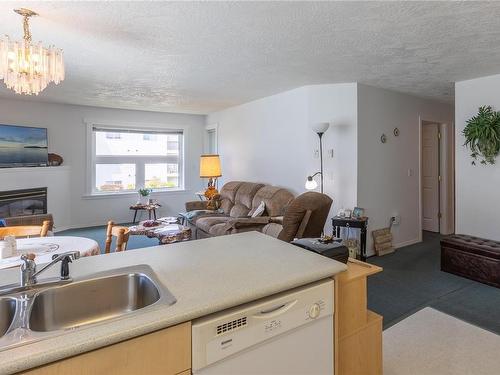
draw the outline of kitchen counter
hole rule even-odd
[[[76,278],[111,269],[141,264],[150,265],[159,279],[178,300],[171,306],[154,306],[146,311],[139,310],[119,319],[79,328],[52,338],[0,352],[0,373],[11,373],[39,366],[184,322],[235,306],[332,276],[347,269],[345,265],[257,232],[249,232],[240,234],[159,246],[79,259],[70,265],[72,277]],[[16,282],[19,276],[17,269],[0,271],[0,285]],[[44,277],[58,276],[59,266],[45,273]]]

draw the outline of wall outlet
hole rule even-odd
[[[314,151],[314,155],[313,153],[314,158],[318,159],[319,157],[319,150],[317,149],[315,150]]]
[[[334,156],[334,151],[333,149],[329,149],[328,152],[328,156],[331,158],[335,157]]]
[[[395,214],[395,215],[391,217],[391,221],[393,225],[399,225],[401,221],[401,216],[399,214]]]

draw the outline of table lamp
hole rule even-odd
[[[206,155],[201,155],[200,160],[200,177],[209,179],[207,188],[204,194],[206,198],[210,200],[214,195],[219,194],[215,186],[216,180],[217,178],[222,176],[221,171],[220,157],[216,154],[208,154]]]
[[[328,130],[330,123],[316,123],[311,126],[312,130],[318,135],[319,139],[320,164],[320,171],[317,172],[307,177],[305,185],[305,189],[310,190],[316,189],[318,185],[314,178],[316,175],[320,175],[320,190],[322,194],[323,192],[323,158],[322,141],[322,137],[324,133]]]

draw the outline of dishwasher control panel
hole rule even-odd
[[[207,366],[245,349],[271,339],[302,326],[313,323],[321,319],[333,319],[334,305],[334,293],[333,280],[328,279],[272,296],[215,314],[195,320],[192,325],[193,370]]]

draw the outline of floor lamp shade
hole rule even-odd
[[[219,155],[215,154],[208,155],[201,155],[200,160],[200,178],[214,178],[222,176],[220,159]]]

